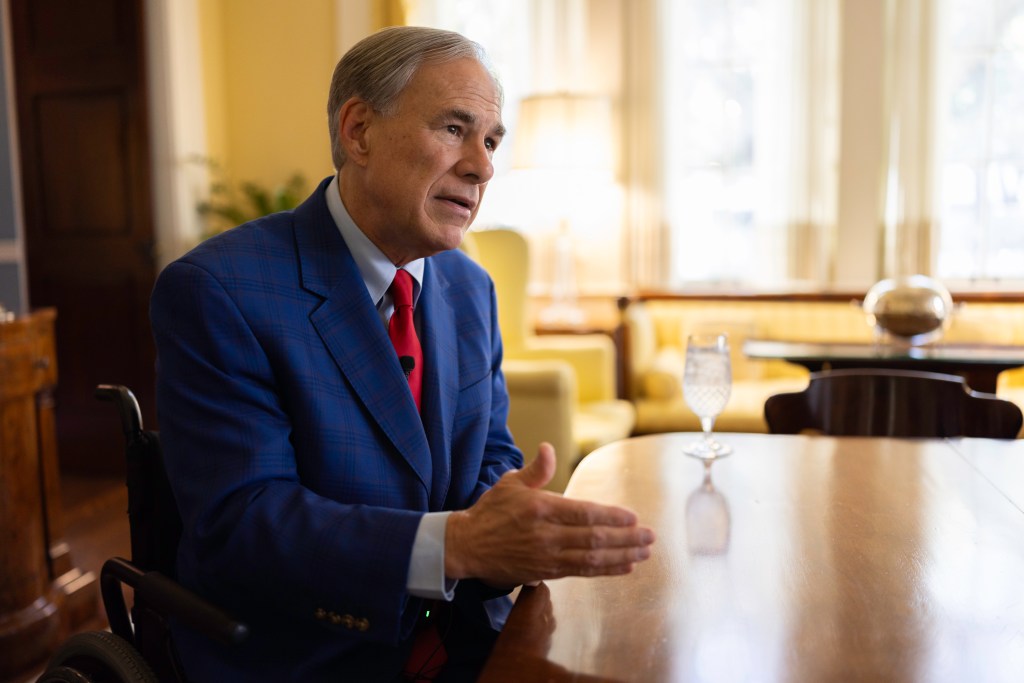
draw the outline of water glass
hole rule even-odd
[[[721,333],[711,334],[693,334],[688,337],[684,372],[683,389],[685,402],[701,421],[703,438],[684,449],[687,454],[707,460],[711,460],[731,453],[732,448],[715,440],[713,436],[714,421],[727,405],[731,392],[731,367],[727,334]]]

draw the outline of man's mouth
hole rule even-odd
[[[437,197],[440,199],[458,206],[471,212],[475,208],[476,202],[475,200],[465,197],[450,195],[448,196],[443,196]]]

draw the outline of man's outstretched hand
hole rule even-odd
[[[555,470],[555,454],[552,445],[544,443],[539,448],[537,457],[523,469],[507,473],[470,508],[452,513],[447,520],[445,540],[445,574],[452,579],[476,578],[495,586],[510,586],[573,575],[584,576],[617,575],[630,572],[636,563],[648,558],[655,535],[651,529],[639,525],[636,514],[624,508],[565,498],[541,488],[551,480]]]

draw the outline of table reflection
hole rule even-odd
[[[546,683],[625,683],[620,679],[575,672],[549,659],[553,634],[557,624],[553,610],[550,588],[545,582],[535,587],[523,587],[517,599],[515,617],[510,619],[504,630],[510,637],[508,642],[515,642],[515,648],[509,648],[500,642],[496,645],[489,668],[484,674],[484,678],[496,676],[505,680],[521,680],[542,681]],[[531,673],[522,678],[524,670]]]
[[[686,520],[687,544],[691,554],[701,556],[711,556],[723,554],[728,551],[730,535],[730,513],[728,501],[724,493],[716,488],[712,479],[712,470],[713,462],[708,461],[705,465],[703,478],[701,484],[689,494],[686,504]]]

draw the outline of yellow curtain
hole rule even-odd
[[[659,15],[656,0],[635,0],[624,14],[624,76],[622,104],[622,174],[626,192],[626,221],[625,232],[627,279],[634,287],[641,289],[659,289],[666,280],[669,270],[669,241],[663,217],[660,187],[661,165],[658,140],[662,121],[660,90],[661,66],[658,54],[658,41],[651,39],[657,30]]]
[[[932,262],[933,186],[936,75],[934,70],[935,4],[932,0],[888,0],[886,7],[885,86],[885,135],[887,166],[884,188],[883,222],[885,231],[882,261],[886,277],[930,272]]]
[[[840,8],[837,0],[793,1],[790,31],[790,61],[781,76],[788,81],[790,102],[784,149],[780,156],[788,172],[777,179],[776,191],[785,198],[778,219],[787,229],[788,280],[813,285],[833,282],[835,277],[838,186],[837,138],[839,134],[839,82],[838,25]]]

